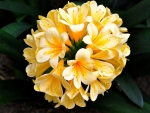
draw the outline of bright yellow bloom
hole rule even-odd
[[[67,33],[65,32],[59,35],[59,34],[56,28],[52,27],[53,28],[49,28],[46,32],[46,37],[41,38],[40,41],[40,45],[41,49],[37,52],[36,57],[37,61],[41,63],[43,62],[50,61],[50,65],[54,68],[56,68],[58,64],[59,58],[64,58],[66,50],[65,42],[67,41],[68,37]]]
[[[93,49],[106,50],[116,46],[118,42],[118,39],[115,35],[111,34],[110,30],[111,26],[110,25],[104,26],[104,27],[99,33],[97,28],[93,23],[89,23],[87,27],[88,33],[90,35],[85,36],[83,39],[83,40],[86,44],[90,44],[87,46]]]
[[[64,9],[59,8],[59,11],[62,19],[59,21],[62,23],[66,25],[67,25],[67,29],[71,39],[76,41],[76,42],[84,36],[86,28],[87,22],[91,22],[92,20],[93,19],[89,16],[86,15],[88,15],[88,11],[89,7],[87,4],[83,4],[80,8],[80,6],[68,7],[69,8],[65,11]]]
[[[29,64],[26,68],[26,72],[29,77],[34,77],[34,76],[38,77],[39,76],[50,66],[48,62],[40,63],[37,62],[35,56],[36,58],[36,52],[38,49],[37,47],[39,43],[39,39],[42,37],[43,37],[44,34],[40,32],[34,32],[32,29],[32,35],[27,35],[27,38],[25,39],[24,40],[26,44],[30,46],[30,47],[24,49],[24,53],[23,55],[25,58],[29,63]]]
[[[65,92],[60,101],[60,103],[59,103],[54,107],[59,107],[61,105],[65,106],[67,109],[71,109],[75,107],[75,105],[77,105],[81,107],[85,107],[86,105],[84,101],[84,100],[80,94],[78,94],[72,99],[69,98]]]
[[[76,104],[81,107],[85,107],[86,105],[85,101],[91,100],[95,101],[101,93],[103,95],[111,86],[113,81],[122,71],[125,66],[127,61],[126,57],[130,55],[130,48],[127,44],[127,41],[130,35],[131,34],[127,33],[127,28],[121,26],[123,22],[118,14],[112,14],[109,8],[107,8],[102,5],[97,5],[96,1],[88,1],[80,6],[73,3],[68,2],[64,7],[54,10],[49,11],[46,17],[40,16],[38,21],[37,19],[37,30],[30,35],[27,35],[27,38],[23,40],[29,47],[25,48],[23,56],[30,63],[26,68],[26,72],[29,77],[33,77],[34,86],[34,90],[45,93],[45,99],[49,102],[54,101],[52,102],[56,103],[55,108],[62,105],[69,109],[74,108]]]
[[[63,94],[62,84],[67,90],[70,90],[70,86],[69,83],[62,78],[62,70],[61,70],[63,66],[62,67],[63,61],[60,61],[57,68],[52,70],[50,73],[46,74],[43,75],[35,79],[34,82],[35,83],[34,88],[37,91],[44,92],[49,95],[52,96],[61,97]]]
[[[96,80],[96,77],[93,75],[92,70],[94,67],[94,63],[92,59],[90,57],[90,53],[88,49],[81,48],[81,49],[77,51],[75,58],[75,60],[68,60],[67,63],[69,66],[65,68],[64,72],[63,70],[63,75],[66,80],[71,80],[73,79],[74,84],[77,89],[79,89],[81,86],[81,82],[83,82],[85,84],[89,84],[95,80]]]

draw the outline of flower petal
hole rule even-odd
[[[93,44],[90,36],[88,35],[83,38],[83,42],[87,44]]]
[[[45,81],[50,78],[50,75],[49,74],[45,74],[37,78],[36,79],[34,82],[35,84],[40,83],[44,81]]]
[[[75,104],[81,107],[85,107],[86,106],[86,102],[85,104],[84,100],[80,94],[79,94],[73,99],[75,103]]]
[[[49,28],[46,32],[46,37],[49,42],[53,44],[59,44],[60,42],[59,41],[60,39],[59,34],[56,28],[52,27],[53,28]]]
[[[118,14],[113,14],[111,15],[106,17],[100,22],[104,25],[109,24],[114,22],[115,21],[119,18]]]
[[[69,38],[67,33],[65,32],[61,34],[60,33],[60,37],[62,41],[62,43],[65,43],[68,39]]]
[[[67,109],[71,109],[75,107],[75,104],[72,98],[71,100],[67,95],[68,94],[64,94],[61,99],[61,104],[64,105]]]
[[[49,54],[50,48],[44,48],[40,50],[39,50],[36,55],[36,60],[39,62],[45,62],[49,60],[51,56],[51,55]]]
[[[92,42],[95,38],[96,38],[98,34],[98,30],[96,26],[92,23],[89,23],[87,27],[88,33],[91,37]]]
[[[117,45],[118,41],[118,38],[114,35],[109,34],[103,37],[98,41],[97,40],[96,44],[98,48],[103,50],[104,48],[104,50],[110,48],[111,48]]]
[[[70,66],[70,67],[65,68],[62,74],[65,79],[68,80],[72,80],[74,78],[73,67],[74,66]]]
[[[58,64],[59,58],[58,56],[52,56],[54,57],[50,58],[50,64],[52,68],[53,66],[54,70],[56,68]]]
[[[82,24],[70,25],[69,24],[70,29],[74,32],[76,33],[77,32],[82,31],[84,27],[84,23],[80,23]]]
[[[97,99],[98,93],[96,89],[96,87],[94,83],[92,83],[90,89],[90,97],[92,101],[95,101]]]

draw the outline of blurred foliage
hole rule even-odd
[[[88,106],[92,106],[99,109],[104,111],[104,113],[150,113],[150,105],[149,101],[143,101],[143,99],[150,100],[150,97],[142,93],[134,82],[133,78],[141,77],[146,75],[150,75],[150,43],[149,45],[150,39],[150,0],[96,0],[98,4],[102,4],[106,7],[109,7],[113,13],[118,13],[123,20],[123,26],[127,27],[131,36],[128,41],[128,43],[131,48],[131,54],[128,58],[129,60],[122,74],[117,78],[113,84],[113,86],[109,92],[104,97],[100,96],[95,103],[89,102]],[[7,81],[0,81],[0,103],[1,105],[8,102],[16,100],[22,100],[29,99],[33,100],[37,98],[40,100],[38,96],[33,96],[39,94],[35,92],[31,89],[29,90],[27,89],[32,87],[31,82],[26,82],[26,75],[24,70],[27,64],[22,55],[23,50],[26,45],[24,44],[23,40],[30,31],[31,28],[36,28],[36,20],[38,19],[38,15],[46,16],[47,12],[52,9],[62,7],[67,3],[67,0],[0,0],[0,52],[5,54],[9,56],[13,59],[14,63],[13,68],[15,75],[16,79],[20,79],[16,81],[11,80]],[[88,0],[71,0],[69,1],[80,5]],[[32,96],[28,94],[33,94]],[[22,87],[19,86],[22,85]]]

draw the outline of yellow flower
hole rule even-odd
[[[88,15],[88,11],[89,7],[87,4],[83,4],[80,8],[80,6],[68,7],[69,8],[65,11],[64,9],[59,8],[59,11],[62,19],[59,21],[62,23],[66,25],[67,25],[67,29],[71,39],[76,41],[76,42],[84,36],[86,29],[87,22],[91,22],[92,20],[93,19],[89,16],[86,15]]]
[[[39,16],[39,19],[41,20],[37,20],[37,24],[38,30],[42,31],[40,32],[48,30],[49,28],[54,27],[57,29],[60,34],[64,32],[66,32],[66,30],[65,25],[60,22],[60,15],[58,11],[59,10],[52,10],[48,12],[47,17]]]
[[[82,86],[78,89],[77,89],[73,83],[73,80],[72,80],[70,81],[69,82],[69,83],[71,87],[69,90],[66,90],[66,93],[69,98],[72,99],[78,94],[80,93],[83,99],[84,98],[87,102],[89,100],[87,92],[89,88],[89,87],[88,85],[85,91]]]
[[[90,8],[89,12],[90,14],[93,18],[95,20],[99,22],[100,22],[103,17],[105,16],[106,12],[106,8],[102,5],[97,6],[97,3],[94,1],[90,1],[86,3],[89,4]]]
[[[83,41],[87,44],[89,44],[88,47],[93,49],[106,50],[116,46],[118,42],[118,39],[115,35],[111,34],[110,30],[111,26],[110,25],[104,26],[104,27],[99,33],[97,28],[93,23],[89,23],[87,27],[88,35],[83,38]]]
[[[29,77],[32,77],[37,76],[35,77],[41,76],[41,73],[42,75],[44,71],[50,66],[48,62],[41,63],[43,64],[37,62],[35,56],[36,58],[36,54],[38,43],[40,41],[38,41],[41,36],[43,36],[43,33],[39,32],[34,32],[32,29],[32,35],[27,35],[27,38],[25,39],[24,40],[26,44],[30,46],[30,47],[24,49],[23,53],[24,51],[23,57],[24,55],[25,59],[29,62],[29,64],[26,68],[26,72]],[[45,67],[43,68],[40,67]]]
[[[26,72],[29,77],[34,77],[34,90],[45,93],[45,99],[49,102],[54,101],[52,102],[56,103],[55,108],[62,105],[69,109],[74,108],[76,104],[81,107],[85,107],[86,105],[85,101],[91,100],[94,101],[96,100],[99,94],[105,95],[104,94],[111,86],[113,81],[122,71],[125,66],[127,61],[126,57],[130,55],[130,48],[127,44],[127,41],[130,35],[131,34],[127,33],[127,28],[121,26],[123,22],[118,14],[112,14],[109,8],[105,7],[102,5],[97,5],[96,1],[88,1],[80,6],[73,3],[68,2],[64,7],[54,10],[49,11],[46,17],[40,16],[38,21],[37,19],[37,30],[30,35],[27,35],[27,38],[23,40],[29,47],[25,48],[23,56],[30,63],[26,68]]]
[[[75,107],[75,105],[77,105],[81,107],[85,107],[86,106],[86,102],[85,104],[84,100],[80,94],[78,94],[72,99],[69,98],[65,92],[60,101],[60,103],[59,103],[54,107],[59,107],[61,105],[65,106],[67,109],[71,109]]]
[[[88,49],[81,48],[81,49],[77,51],[75,58],[75,60],[68,60],[67,63],[69,66],[65,68],[64,72],[63,70],[63,75],[66,80],[71,80],[73,79],[74,84],[77,89],[79,89],[81,86],[81,82],[85,84],[89,84],[95,80],[97,78],[93,75],[92,70],[94,67],[94,63],[92,59],[90,57],[90,53]]]
[[[97,80],[96,80],[90,84],[90,97],[92,101],[95,101],[97,98],[98,94],[104,94],[104,93],[106,90],[104,86]]]
[[[53,28],[49,28],[46,32],[46,37],[41,38],[40,41],[40,45],[41,49],[37,52],[36,57],[37,61],[41,63],[43,62],[50,61],[50,65],[54,68],[56,68],[58,64],[59,58],[64,58],[66,50],[65,42],[67,41],[68,37],[67,33],[65,32],[59,35],[59,34],[56,28],[52,27]]]
[[[69,83],[62,78],[62,70],[61,70],[63,66],[62,67],[63,62],[62,59],[59,63],[57,68],[52,70],[50,73],[46,74],[43,75],[35,79],[34,82],[35,83],[34,88],[37,91],[44,92],[49,95],[52,96],[61,97],[63,94],[62,84],[67,90],[70,90],[70,86]]]

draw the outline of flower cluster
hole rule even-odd
[[[91,100],[95,101],[100,93],[104,96],[104,92],[108,90],[111,86],[114,79],[116,77],[121,73],[126,64],[127,59],[126,58],[130,53],[130,49],[126,42],[131,35],[127,33],[127,28],[123,27],[119,27],[122,25],[122,20],[118,14],[112,14],[109,8],[99,5],[94,1],[88,1],[80,6],[73,3],[68,2],[64,7],[54,10],[49,11],[46,17],[40,16],[38,21],[37,19],[37,26],[38,30],[34,31],[24,39],[25,43],[30,47],[24,48],[24,55],[25,59],[30,63],[26,68],[26,72],[29,77],[33,77],[34,86],[34,90],[45,93],[45,99],[49,101],[49,102],[53,101],[57,105],[55,107],[62,105],[69,109],[73,109],[76,104],[81,107],[85,107],[86,105],[85,101]]]

